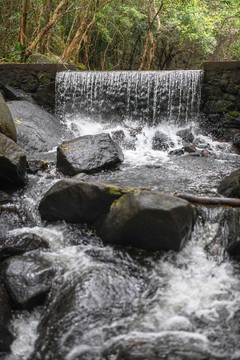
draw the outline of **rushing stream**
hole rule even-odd
[[[141,250],[123,249],[104,245],[94,232],[83,224],[75,225],[59,222],[51,224],[41,221],[38,211],[38,204],[44,194],[62,176],[53,169],[46,173],[30,175],[28,186],[14,195],[15,205],[19,210],[20,218],[7,213],[1,217],[2,230],[14,235],[25,232],[38,234],[49,242],[51,248],[40,252],[42,256],[54,262],[57,271],[53,287],[45,308],[38,308],[32,312],[18,312],[12,324],[16,338],[12,345],[12,352],[6,360],[48,359],[67,360],[240,360],[240,267],[238,262],[230,258],[225,249],[228,230],[225,219],[227,213],[240,216],[240,210],[221,207],[199,207],[199,216],[194,228],[191,239],[179,253],[171,252],[149,253]],[[91,175],[81,175],[86,180],[98,180],[117,185],[149,188],[171,194],[179,192],[201,195],[215,196],[221,178],[240,166],[239,156],[231,152],[230,145],[214,140],[201,129],[199,109],[201,94],[202,71],[175,71],[171,72],[65,72],[57,74],[57,114],[60,120],[65,123],[74,131],[76,136],[106,132],[118,137],[124,152],[125,160],[115,171],[104,171]],[[178,132],[188,128],[193,135],[196,152],[179,155],[170,152],[184,147],[184,141]],[[166,134],[167,144],[164,149],[152,149],[156,133]],[[49,313],[55,314],[54,336],[43,330],[42,324],[50,327]],[[65,299],[66,309],[63,315],[56,302],[57,295]],[[40,355],[33,351],[35,341]],[[208,156],[203,156],[206,149]]]

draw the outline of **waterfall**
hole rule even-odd
[[[56,83],[56,112],[59,118],[63,119],[74,116],[89,117],[96,120],[108,121],[135,120],[147,123],[153,125],[157,125],[164,122],[171,124],[186,125],[190,121],[197,120],[199,116],[199,108],[201,96],[201,84],[203,71],[149,71],[139,72],[135,71],[89,72],[62,72],[57,74]]]

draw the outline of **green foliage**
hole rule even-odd
[[[117,69],[138,69],[142,58],[149,25],[149,15],[152,20],[162,2],[161,0],[150,1],[151,14],[149,14],[149,0],[69,0],[59,15],[56,23],[49,33],[48,39],[43,37],[34,51],[43,54],[51,54],[58,59],[62,57],[68,40],[71,42],[84,17],[87,6],[91,2],[90,10],[86,25],[83,30],[84,36],[81,43],[81,47],[73,49],[71,61],[77,62],[82,69],[98,69],[102,70]],[[151,69],[192,68],[199,68],[202,61],[209,59],[219,60],[224,59],[240,59],[240,11],[239,0],[164,0],[162,9],[151,25],[155,55],[151,64]],[[24,0],[0,0],[0,61],[24,62],[24,53],[49,20],[45,12],[51,16],[61,0],[42,0],[28,1],[27,18],[27,25],[25,31],[25,40],[23,45],[19,37],[22,16],[23,18],[22,8]],[[95,7],[98,8],[95,21],[91,24]],[[151,46],[148,42],[147,55]]]

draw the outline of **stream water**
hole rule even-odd
[[[50,249],[42,251],[41,255],[53,261],[58,270],[52,292],[45,308],[39,308],[31,312],[18,312],[12,324],[16,339],[12,345],[12,352],[6,360],[49,359],[90,360],[240,360],[240,267],[238,262],[228,256],[225,250],[229,230],[225,223],[226,214],[240,215],[239,209],[202,207],[190,240],[181,252],[149,253],[132,249],[120,249],[104,245],[94,232],[82,224],[74,225],[61,222],[50,224],[41,221],[37,208],[42,196],[61,176],[53,168],[47,173],[30,175],[28,187],[14,194],[15,205],[19,210],[22,220],[9,213],[1,216],[2,231],[12,234],[31,232],[39,235],[50,243]],[[76,136],[106,132],[121,134],[125,161],[114,171],[104,171],[91,175],[82,175],[85,180],[94,179],[117,185],[149,188],[167,193],[183,192],[201,195],[215,196],[221,178],[240,166],[239,156],[231,152],[230,145],[214,140],[201,129],[199,109],[201,94],[202,71],[173,71],[169,72],[65,72],[57,74],[57,116],[73,130]],[[54,312],[59,289],[66,294],[66,313],[55,326],[54,333],[41,331],[41,322],[46,312]],[[170,155],[170,151],[181,148],[184,144],[177,132],[186,128],[191,129],[198,154],[185,153],[180,156]],[[167,135],[167,149],[153,150],[152,145],[157,131]],[[35,340],[38,345],[39,357],[32,355]],[[202,156],[202,150],[207,150],[209,156]]]

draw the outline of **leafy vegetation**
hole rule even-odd
[[[68,62],[78,64],[80,68],[94,70],[113,70],[163,69],[180,68],[184,69],[199,68],[203,60],[235,60],[240,58],[240,13],[239,0],[33,0],[0,0],[0,62],[30,62],[35,60],[33,55],[41,54],[53,61]]]

